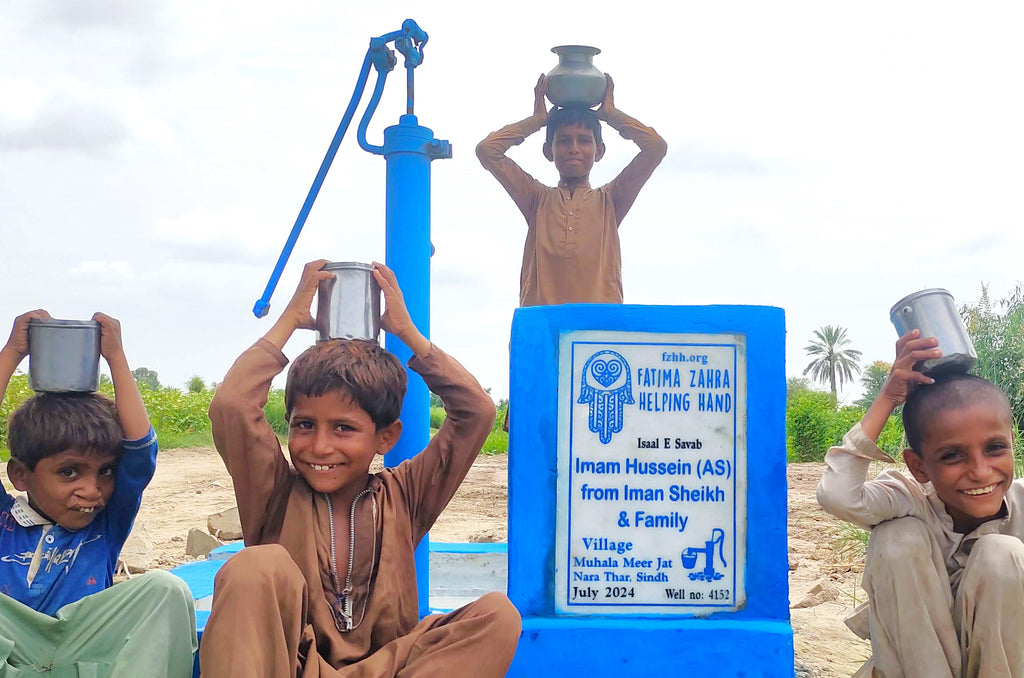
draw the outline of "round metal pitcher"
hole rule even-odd
[[[98,322],[54,319],[46,320],[33,319],[29,323],[29,385],[35,392],[95,392],[99,385],[99,363],[101,330]]]
[[[565,45],[553,47],[551,51],[559,56],[559,64],[547,74],[547,97],[554,105],[562,107],[573,106],[593,107],[603,102],[607,85],[606,77],[593,63],[593,57],[601,52],[599,48],[580,45]]]
[[[380,329],[380,288],[373,274],[373,267],[369,264],[354,262],[335,262],[326,264],[322,269],[334,273],[336,278],[320,281],[318,288],[318,300],[316,324],[319,341],[325,341],[332,339],[352,339],[377,340]]]
[[[967,331],[957,310],[952,296],[946,289],[932,288],[910,294],[896,303],[890,311],[890,317],[899,337],[914,329],[920,330],[922,337],[934,337],[938,339],[938,348],[943,352],[941,357],[922,361],[915,365],[915,369],[930,375],[968,371],[977,363],[977,355]]]

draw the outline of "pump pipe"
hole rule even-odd
[[[377,69],[378,81],[375,91],[377,102],[380,97],[378,90],[382,90],[386,74],[398,63],[394,53],[387,45],[394,40],[398,49],[406,58],[406,69],[413,68],[423,61],[422,49],[429,37],[413,20],[407,19],[403,24],[402,29],[371,39],[354,91],[340,123],[268,281],[262,296],[254,303],[253,312],[257,318],[265,317],[269,313],[270,301],[289,258],[345,135],[364,92],[371,64]]]

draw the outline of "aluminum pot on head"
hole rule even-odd
[[[899,337],[914,329],[920,330],[922,337],[934,337],[938,339],[938,348],[943,352],[941,357],[920,362],[913,368],[931,376],[947,373],[967,372],[977,363],[977,355],[969,335],[957,310],[952,296],[946,289],[930,288],[908,295],[896,303],[890,311],[890,317]]]
[[[332,339],[360,339],[377,341],[379,335],[381,313],[380,288],[373,274],[373,265],[356,262],[333,262],[325,265],[322,270],[333,272],[336,277],[319,282],[316,324],[319,341],[326,341]]]
[[[99,366],[101,330],[98,322],[54,319],[45,320],[33,319],[29,322],[29,385],[35,392],[95,392],[99,385]]]

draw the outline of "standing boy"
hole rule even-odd
[[[115,403],[98,394],[39,394],[27,400],[10,418],[8,475],[15,488],[27,494],[16,498],[2,491],[0,507],[0,674],[65,676],[185,678],[191,675],[196,644],[195,618],[192,595],[182,580],[158,570],[111,587],[118,557],[140,507],[142,493],[155,471],[157,444],[144,404],[123,352],[119,322],[98,312],[94,317],[101,327],[101,353],[109,365],[115,391]],[[0,399],[28,348],[29,321],[50,319],[46,311],[36,310],[17,317],[8,343],[0,351]]]
[[[612,77],[608,76],[605,99],[596,112],[584,107],[546,110],[547,77],[541,75],[535,88],[534,115],[498,130],[477,144],[477,156],[509,194],[526,219],[528,226],[520,282],[520,303],[522,307],[571,303],[622,303],[621,259],[618,228],[639,192],[667,152],[666,142],[653,130],[614,107]],[[603,121],[640,147],[640,153],[609,183],[595,190],[590,187],[589,175],[593,165],[606,153],[599,121]],[[506,156],[506,151],[546,125],[547,129],[544,156],[554,163],[559,175],[558,187],[551,188],[537,181]]]
[[[818,501],[830,514],[871,531],[862,585],[869,595],[869,626],[873,655],[873,674],[867,664],[857,675],[886,677],[951,678],[1024,677],[1024,541],[1024,483],[1014,481],[1013,428],[1009,400],[997,386],[976,376],[960,374],[932,379],[912,369],[917,362],[941,356],[935,338],[921,338],[917,329],[897,341],[897,355],[889,377],[862,420],[825,456],[827,467],[818,488]],[[905,402],[902,415],[908,446],[903,455],[912,477],[889,469],[870,482],[865,477],[871,460],[894,461],[874,444],[891,412]]]
[[[271,330],[238,358],[218,389],[210,410],[215,442],[233,479],[246,548],[228,560],[216,577],[213,605],[200,652],[203,678],[451,677],[497,678],[506,674],[520,634],[520,616],[505,596],[492,592],[460,610],[419,620],[414,550],[464,479],[492,426],[495,404],[462,366],[428,341],[413,324],[392,271],[377,263],[373,267],[387,304],[380,327],[401,339],[415,354],[409,364],[444,401],[448,416],[425,450],[396,467],[369,474],[371,459],[390,450],[401,433],[400,411],[407,377],[401,364],[375,342],[335,340],[317,343],[298,357],[289,371],[285,394],[290,467],[263,412],[271,382],[288,362],[281,349],[296,329],[314,327],[309,309],[319,281],[333,276],[317,261],[307,264],[293,298]]]

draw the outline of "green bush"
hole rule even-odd
[[[197,392],[184,393],[176,388],[165,387],[157,390],[146,388],[140,389],[151,422],[159,438],[167,434],[176,433],[186,433],[190,434],[209,431],[210,427],[208,412],[214,391],[208,390]]]
[[[212,438],[208,416],[208,408],[214,393],[212,389],[186,393],[174,388],[164,387],[153,389],[141,382],[140,390],[148,415],[156,433],[162,449],[181,447],[212,446]],[[11,413],[33,394],[28,385],[27,375],[17,373],[11,380],[0,406],[0,448],[6,455],[8,419]],[[100,393],[113,398],[113,386],[108,376],[102,375],[99,389]]]
[[[28,378],[26,374],[15,374],[11,379],[3,398],[0,402],[0,448],[4,453],[6,459],[8,427],[9,417],[20,404],[33,395],[28,385]]]
[[[831,393],[797,388],[789,392],[786,416],[787,438],[787,460],[791,462],[822,461],[829,447],[839,444],[846,433],[864,416],[866,409],[860,406],[846,406],[837,410]],[[878,444],[880,448],[898,459],[905,445],[903,428],[899,416],[895,415],[889,418],[879,437]]]
[[[264,408],[266,418],[277,435],[282,438],[286,438],[288,433],[288,426],[285,416],[285,393],[283,389],[271,389],[268,395],[267,405]]]
[[[508,450],[508,433],[502,429],[505,413],[508,407],[507,400],[502,400],[497,409],[496,419],[491,432],[483,444],[482,453],[488,455],[505,454]],[[431,436],[440,427],[446,417],[446,413],[443,407],[432,405],[430,409],[430,420]]]
[[[788,399],[786,414],[787,448],[787,460],[791,462],[820,461],[833,441],[837,413],[835,400],[830,393],[810,390],[795,390]]]
[[[481,453],[487,455],[493,455],[506,454],[508,451],[508,433],[498,429],[491,432],[486,439],[481,449]]]
[[[844,406],[834,413],[831,429],[832,431],[830,446],[839,443],[847,432],[857,423],[862,419],[866,411],[865,408],[857,406]]]
[[[905,435],[901,418],[898,413],[890,416],[883,429],[877,442],[879,448],[886,452],[899,461],[906,446]]]

